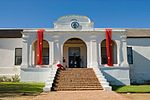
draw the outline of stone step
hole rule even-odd
[[[56,80],[62,80],[60,79],[67,80],[99,80],[95,77],[76,77],[70,76],[68,77],[56,77]]]
[[[75,74],[86,75],[95,75],[95,73],[85,72],[65,72],[61,73],[57,73],[63,75],[64,75],[68,74],[66,75],[75,75],[73,74],[77,75]]]
[[[56,80],[53,82],[58,82],[56,83],[61,82],[80,82],[81,83],[94,81],[92,82],[98,82],[99,84],[99,81],[95,80],[86,80],[80,79],[82,80],[74,80],[76,79],[72,80],[74,79],[67,80],[69,79],[65,80],[67,79],[64,79],[60,80]]]
[[[89,73],[90,74],[90,73],[95,73],[90,71],[63,71],[63,72],[61,71],[57,73],[62,73],[63,74],[63,73],[65,74],[66,73],[68,74],[68,73],[74,73],[74,72],[83,73],[84,74],[84,73]],[[85,72],[83,73],[83,72]]]
[[[67,73],[57,73],[57,75],[83,75],[84,76],[85,75],[90,76],[91,75],[95,75],[95,73],[86,72],[88,73],[84,72],[79,72],[81,73],[77,72],[67,72],[69,73],[65,72]]]
[[[78,82],[73,81],[69,82],[59,82],[61,81],[54,83],[56,84],[69,84],[67,83],[72,84],[82,84],[86,85],[87,84],[100,84],[100,83],[96,81],[94,82],[88,82],[86,81],[82,82],[84,81]]]
[[[58,74],[59,72],[64,73],[70,73],[77,72],[81,73],[82,72],[87,72],[85,73],[91,72],[91,70],[67,70],[69,71],[66,70],[64,71],[59,71]],[[92,73],[93,73],[94,72],[92,72]]]
[[[76,86],[74,85],[81,86],[100,86],[100,84],[96,83],[97,84],[93,83],[95,84],[88,83],[90,84],[86,84],[74,83],[70,84],[72,83],[64,83],[66,84],[62,83],[58,83],[57,85],[57,83],[53,85],[57,86],[61,85],[62,86]]]
[[[52,90],[57,91],[78,91],[91,90],[102,90],[102,88],[56,88],[58,89],[55,88]]]
[[[79,69],[81,68],[78,69],[78,68],[73,69],[75,68],[66,68],[66,70],[59,70],[64,72],[71,71],[92,71],[94,69],[90,68],[92,69],[88,68],[90,69],[85,68],[81,69],[83,68]]]
[[[86,86],[86,87],[90,86],[94,87],[95,86],[100,86],[100,84],[88,84],[84,85],[78,84],[65,84],[67,85],[63,84],[55,84],[55,87],[60,87],[58,86],[62,87],[71,86],[69,87],[78,86]]]
[[[61,91],[74,90],[72,91],[79,90],[102,90],[102,88],[97,77],[96,76],[92,68],[68,68],[65,70],[58,70],[56,75],[55,78],[53,85],[52,90]]]
[[[83,80],[87,80],[88,81],[93,80],[94,82],[94,80],[98,81],[98,79],[96,78],[76,78],[72,77],[68,78],[63,77],[65,78],[56,78],[57,81],[57,79],[60,80],[77,80],[78,81]]]
[[[62,73],[69,72],[89,72],[93,70],[84,70],[80,69],[82,70],[61,70],[58,72],[64,72]]]
[[[101,85],[97,82],[91,82],[93,83],[89,82],[59,82],[54,84],[58,85],[56,84],[63,85],[69,85],[69,84],[73,85],[71,84],[76,85],[76,84],[79,85],[77,84],[84,85]]]
[[[58,74],[54,76],[60,77],[59,76],[66,76],[64,77],[71,76],[75,76],[88,77],[95,77],[97,75],[93,74],[90,74],[86,73],[88,74],[84,74],[80,73],[82,74],[77,73],[75,74],[60,74],[58,75]],[[84,72],[83,71],[83,73],[84,73]]]
[[[101,88],[101,86],[57,86],[57,88]]]
[[[60,70],[59,72],[67,73],[70,72],[91,72],[92,70],[93,69],[88,70],[90,69],[83,69],[85,70],[81,69],[67,69],[65,70]]]
[[[64,75],[62,76],[57,76],[54,78],[88,78],[86,79],[91,78],[96,78],[96,76],[85,76],[83,75],[84,76],[80,75],[82,76],[78,75],[71,75],[73,76],[69,75],[71,76],[67,75],[66,76]]]
[[[60,76],[55,78],[60,79],[72,79],[70,78],[76,79],[74,78],[79,79],[95,79],[97,77],[91,76],[87,77],[81,76]]]
[[[77,82],[71,81],[73,82],[64,82],[54,83],[57,84],[62,84],[67,85],[68,83],[71,84],[82,84],[80,85],[84,84],[82,85],[91,84],[99,84],[99,82]]]
[[[79,69],[86,70],[93,70],[93,68],[66,68],[72,70],[72,69],[75,70],[81,70]]]

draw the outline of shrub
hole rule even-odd
[[[3,77],[0,77],[0,82],[3,82]]]
[[[20,79],[19,75],[14,74],[16,75],[12,76],[12,82],[19,82],[20,80]]]
[[[0,82],[19,82],[20,80],[20,79],[19,75],[16,75],[16,74],[10,78],[5,76],[1,76],[0,78]]]
[[[7,76],[3,76],[1,77],[0,78],[0,82],[11,82],[11,78],[5,77]]]
[[[6,82],[11,82],[11,78],[9,78],[5,76],[3,76],[3,81]]]

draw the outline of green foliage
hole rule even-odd
[[[0,82],[19,82],[20,80],[20,79],[19,75],[15,75],[10,78],[5,76],[1,76],[0,78]]]
[[[132,85],[128,86],[112,86],[113,91],[115,91],[119,93],[129,93],[127,92],[132,93],[150,93],[150,85]]]
[[[16,75],[12,76],[12,81],[15,82],[19,82],[20,80],[20,79],[19,75]]]
[[[3,82],[3,77],[0,77],[0,82]]]
[[[3,76],[1,77],[0,78],[0,82],[11,82],[11,78],[5,77],[7,76]]]
[[[43,91],[44,83],[30,83],[16,82],[0,82],[0,93],[26,93],[37,94],[42,92]]]

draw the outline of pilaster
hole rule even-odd
[[[119,46],[121,46],[120,50],[122,51],[120,51],[121,55],[120,53],[121,58],[122,62],[121,60],[121,66],[124,67],[128,67],[129,65],[127,59],[127,43],[126,39],[127,37],[125,32],[121,34],[121,45]]]
[[[54,63],[54,42],[49,42],[49,46],[50,44],[49,49],[49,65],[53,65]]]
[[[98,47],[98,64],[101,65],[101,58],[102,60],[101,55],[101,44],[99,42]]]
[[[91,67],[98,66],[98,63],[97,56],[98,58],[97,53],[98,55],[97,50],[97,44],[96,40],[91,40],[90,44],[91,46],[91,50],[90,55],[91,53],[90,57],[91,55]]]
[[[54,63],[58,63],[57,62],[62,60],[61,55],[61,49],[60,45],[59,40],[55,40],[54,43],[54,56],[55,54],[54,59]]]
[[[27,68],[29,65],[29,48],[28,39],[28,35],[24,33],[22,39],[23,43],[22,54],[22,68]]]
[[[88,42],[87,45],[87,67],[90,67],[91,62],[90,64],[91,61],[90,58],[91,58],[90,55],[91,47],[90,46],[90,42]]]

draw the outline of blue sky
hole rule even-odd
[[[83,15],[88,16],[95,23],[95,27],[104,28],[108,27],[117,28],[150,28],[150,0],[0,0],[0,28],[49,28],[53,27],[53,22],[55,22],[59,17],[72,14]]]

